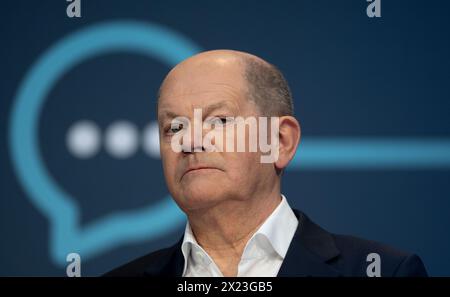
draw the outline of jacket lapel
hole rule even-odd
[[[144,272],[144,276],[156,276],[177,277],[181,277],[183,272],[184,264],[184,259],[181,248],[183,237],[175,245],[169,248],[166,255],[161,255],[156,263],[152,263],[152,265],[147,267],[147,268]]]
[[[326,262],[338,257],[340,253],[335,244],[331,234],[324,230],[313,222],[304,214],[297,210],[293,210],[299,221],[298,226],[280,270],[277,276],[310,276],[327,277],[338,276],[341,274]]]

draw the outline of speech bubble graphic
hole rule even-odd
[[[39,58],[26,75],[18,90],[12,110],[10,121],[10,150],[14,168],[17,176],[32,203],[48,218],[50,225],[50,252],[52,260],[58,265],[65,265],[65,257],[70,252],[75,251],[87,259],[121,244],[159,236],[178,228],[185,220],[185,216],[169,196],[148,207],[132,211],[113,213],[82,228],[80,226],[80,210],[75,199],[54,181],[45,166],[39,150],[38,141],[38,119],[46,97],[59,78],[77,64],[88,58],[115,51],[124,51],[146,55],[153,59],[157,59],[171,67],[188,57],[200,52],[200,48],[191,41],[175,32],[155,24],[130,21],[116,21],[94,25],[65,37],[50,48]]]

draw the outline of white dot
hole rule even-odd
[[[153,122],[149,124],[148,124],[144,130],[143,133],[142,140],[143,150],[150,156],[154,158],[159,159],[160,157],[159,136],[159,127],[157,122]]]
[[[73,124],[69,129],[66,135],[66,144],[69,151],[76,157],[81,159],[85,159],[94,156],[98,152],[100,145],[100,130],[97,125],[93,122],[85,120],[81,120]]]
[[[112,124],[107,128],[105,136],[105,149],[108,153],[114,157],[121,159],[129,157],[136,152],[138,144],[138,135],[136,127],[132,124],[126,121],[119,121]]]

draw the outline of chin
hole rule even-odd
[[[186,211],[190,210],[194,210],[211,207],[223,200],[226,196],[217,191],[221,187],[217,185],[213,187],[205,187],[193,186],[188,188],[184,190],[182,195],[178,199],[181,208]]]

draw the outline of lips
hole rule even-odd
[[[194,166],[196,167],[191,167],[187,170],[186,170],[181,178],[183,178],[187,173],[201,170],[206,169],[219,169],[214,167],[208,166]]]

